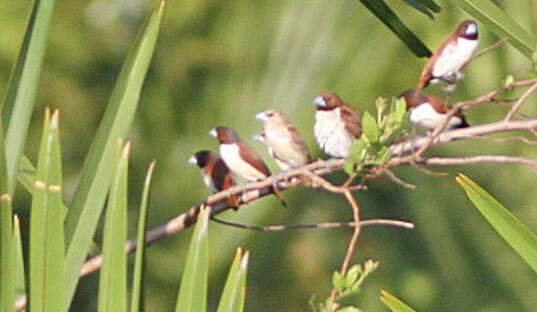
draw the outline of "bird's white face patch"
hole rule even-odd
[[[221,157],[232,172],[239,176],[243,177],[245,179],[250,181],[254,181],[266,178],[264,174],[248,163],[241,158],[239,152],[239,148],[237,144],[220,144],[219,150]]]
[[[430,104],[424,103],[415,108],[411,110],[409,118],[412,123],[417,126],[425,128],[431,131],[442,125],[445,122],[446,118],[445,114],[441,114],[437,112]],[[461,119],[457,117],[453,116],[446,127],[448,129],[458,125],[461,123]]]
[[[343,121],[340,119],[340,108],[327,111],[317,111],[315,116],[316,120],[314,127],[314,134],[317,141],[321,148],[328,154],[335,157],[347,157],[349,154],[351,145],[354,140],[353,136],[348,132]]]
[[[469,40],[461,37],[457,39],[457,41],[451,43],[446,46],[441,54],[437,59],[432,69],[432,77],[447,77],[457,75],[471,58],[477,49],[479,42],[478,40]]]

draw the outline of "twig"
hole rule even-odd
[[[231,222],[219,219],[213,217],[212,220],[216,222],[224,225],[242,229],[259,231],[270,232],[276,232],[289,230],[310,229],[316,229],[323,230],[348,227],[355,227],[356,223],[354,222],[326,222],[314,224],[301,224],[281,225],[259,226],[254,226]],[[371,226],[389,226],[398,227],[409,230],[414,229],[414,224],[407,221],[388,219],[370,219],[360,221],[359,225],[362,227]]]
[[[446,157],[436,157],[423,160],[423,164],[427,165],[438,166],[452,166],[469,165],[485,163],[498,164],[518,164],[528,166],[537,172],[537,161],[528,159],[521,157],[502,155],[478,155],[480,156],[460,157],[454,157],[450,158]]]
[[[504,38],[497,41],[491,45],[486,48],[483,49],[474,55],[472,59],[475,59],[489,52],[498,47],[502,44],[508,40]]]
[[[356,245],[361,231],[360,220],[360,211],[359,206],[357,202],[350,191],[347,190],[344,194],[346,198],[350,204],[353,212],[353,218],[355,223],[359,225],[355,227],[348,246],[347,251],[340,270],[340,275],[345,276],[349,267],[352,258],[355,252]],[[333,288],[331,292],[330,298],[334,303],[331,312],[336,311],[340,304],[334,302],[337,295],[337,289]]]
[[[527,90],[518,100],[507,114],[504,119],[504,121],[508,121],[518,112],[521,107],[537,89],[537,83],[535,83],[532,87]]]

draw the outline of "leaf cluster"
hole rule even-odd
[[[362,134],[360,138],[354,141],[351,147],[351,152],[345,163],[345,172],[350,175],[356,174],[359,176],[367,173],[368,169],[373,166],[381,166],[387,162],[391,156],[389,146],[401,131],[405,125],[407,112],[405,99],[393,99],[389,105],[386,98],[379,98],[376,102],[376,107],[377,111],[376,118],[366,110],[362,119]]]

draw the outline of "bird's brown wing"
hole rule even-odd
[[[345,103],[340,105],[341,117],[345,123],[346,129],[356,138],[360,138],[362,130],[361,125],[361,114],[353,107]]]
[[[429,83],[432,78],[432,73],[433,67],[435,63],[440,56],[444,49],[450,42],[452,38],[453,35],[447,37],[444,41],[432,55],[429,59],[420,76],[420,78],[418,84],[418,89],[423,89],[428,86]]]
[[[271,175],[270,171],[264,162],[261,158],[255,151],[255,150],[243,142],[239,142],[239,154],[242,159],[252,166],[257,170],[268,177]]]
[[[287,128],[290,134],[293,139],[293,144],[296,148],[298,153],[306,158],[306,163],[310,163],[311,161],[311,155],[308,147],[300,134],[293,125],[289,124]]]

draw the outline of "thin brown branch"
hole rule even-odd
[[[518,100],[507,114],[504,119],[504,121],[508,121],[519,111],[521,107],[537,90],[537,83],[535,83],[532,87],[527,90]]]
[[[494,43],[486,48],[483,49],[474,55],[472,59],[475,59],[486,54],[495,49],[508,40],[504,38],[503,38]]]
[[[313,229],[325,230],[338,228],[353,227],[357,226],[355,222],[327,222],[312,224],[296,224],[284,225],[286,224],[279,225],[259,226],[247,225],[218,219],[213,217],[212,220],[218,223],[240,229],[268,232],[277,232],[290,230]],[[370,219],[360,221],[359,226],[363,227],[372,226],[387,226],[398,227],[410,230],[414,228],[414,224],[407,221],[388,219]]]
[[[530,167],[537,172],[537,160],[533,160],[521,157],[512,156],[504,155],[477,155],[479,156],[461,157],[437,157],[425,159],[422,163],[426,165],[437,166],[459,166],[463,165],[486,164],[518,164]]]
[[[359,225],[355,227],[348,246],[347,251],[340,270],[340,275],[345,276],[348,270],[351,261],[354,254],[358,239],[361,231],[360,220],[360,209],[358,204],[351,191],[348,190],[344,193],[346,198],[351,206],[353,213],[353,219],[355,223]],[[334,301],[337,296],[337,291],[334,287],[331,292],[330,298],[334,303],[331,311],[336,311],[339,306],[340,305]]]

